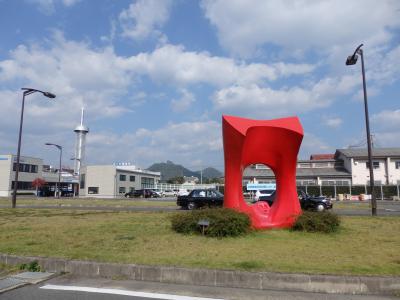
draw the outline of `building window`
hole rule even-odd
[[[395,161],[395,167],[396,169],[400,169],[400,161]]]
[[[119,193],[122,194],[126,192],[126,191],[125,187],[119,187]]]
[[[130,178],[130,182],[135,182],[135,176],[132,176],[131,174]]]
[[[18,181],[17,188],[19,190],[34,190],[34,187],[32,186],[32,182],[28,182]],[[13,190],[15,182],[15,181],[12,181],[11,187]]]
[[[299,163],[298,166],[298,168],[310,168],[311,166],[311,164],[309,163]]]
[[[129,192],[133,193],[135,190],[135,188],[134,187],[130,187],[129,190]]]
[[[379,169],[380,165],[379,161],[374,161],[372,162],[373,164],[373,168],[375,169]],[[369,162],[366,162],[366,168],[369,169]]]
[[[154,178],[145,177],[141,177],[141,184],[144,185],[154,185]]]
[[[336,184],[337,183],[333,180],[322,180],[321,183],[322,185],[327,186],[332,186]]]
[[[99,188],[97,187],[88,187],[88,194],[98,194],[99,192]]]
[[[119,180],[122,181],[126,181],[126,175],[120,174],[119,176]]]
[[[80,189],[84,189],[85,187],[85,174],[81,174],[80,177]]]
[[[31,168],[30,169],[30,165],[28,164],[23,164],[23,172],[29,173]]]
[[[32,173],[37,173],[38,167],[37,165],[33,165],[20,163],[19,166],[19,172]],[[14,163],[13,166],[13,171],[16,171],[16,163]]]
[[[36,165],[31,165],[31,173],[38,173],[38,166]]]
[[[255,167],[255,169],[269,169],[266,165],[262,164],[256,164]]]

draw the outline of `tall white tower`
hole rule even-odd
[[[80,174],[80,169],[82,164],[83,164],[85,156],[85,151],[86,135],[89,131],[89,128],[87,127],[83,124],[84,120],[84,109],[82,106],[81,116],[81,120],[80,125],[77,126],[74,131],[76,134],[75,155],[74,159],[75,157],[74,170],[75,174]]]

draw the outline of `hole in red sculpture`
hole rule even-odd
[[[266,165],[261,163],[248,165],[244,170],[242,175],[243,189],[243,196],[246,202],[250,204],[253,204],[259,201],[267,202],[271,206],[272,206],[276,197],[276,179],[273,170]]]

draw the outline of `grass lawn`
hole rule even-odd
[[[176,200],[164,200],[160,201],[156,200],[138,199],[109,199],[87,198],[63,198],[59,199],[55,198],[39,198],[33,197],[31,198],[17,198],[17,205],[43,205],[72,206],[80,206],[91,207],[95,206],[110,207],[127,207],[132,206],[141,207],[159,207],[176,206]],[[0,205],[3,206],[9,205],[11,208],[11,198],[0,198]]]
[[[108,212],[29,209],[0,209],[0,253],[24,255],[58,257],[98,261],[205,268],[234,269],[257,271],[296,272],[307,273],[400,275],[400,217],[342,217],[343,227],[340,232],[329,235],[294,232],[287,230],[258,231],[239,238],[216,239],[199,236],[186,236],[175,233],[170,228],[170,212]]]
[[[342,202],[334,201],[333,203],[333,207],[334,209],[343,210],[371,210],[370,203],[368,202],[346,202],[340,201]],[[380,203],[378,203],[378,208]]]
[[[3,278],[11,274],[18,273],[19,271],[19,270],[18,266],[12,266],[0,263],[0,278]]]

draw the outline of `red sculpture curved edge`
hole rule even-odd
[[[296,189],[296,166],[298,153],[303,137],[303,129],[297,116],[272,120],[254,120],[231,116],[223,116],[222,120],[225,168],[225,184],[224,207],[234,209],[248,214],[254,228],[259,229],[291,227],[297,216],[301,214],[301,210]],[[274,203],[271,207],[265,202],[261,201],[251,205],[247,204],[243,198],[242,185],[242,175],[245,168],[250,164],[262,163],[270,167],[274,172],[276,179],[276,195]]]

